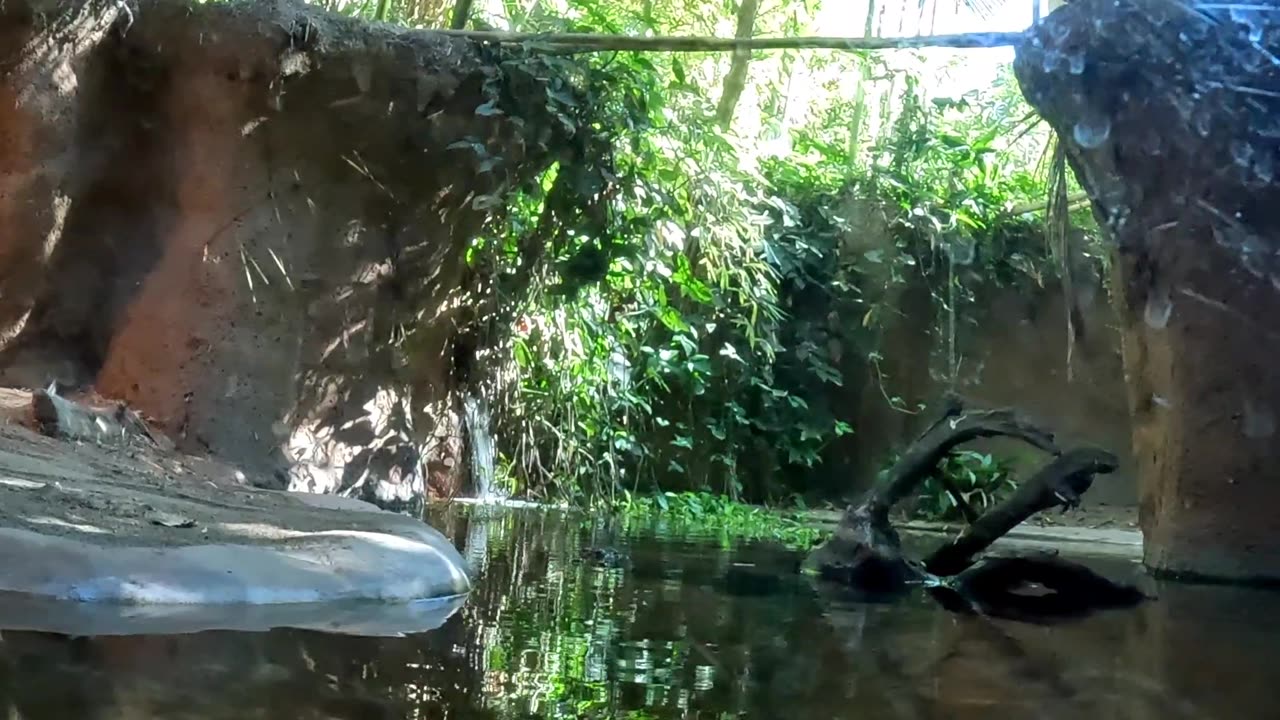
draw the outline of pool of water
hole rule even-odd
[[[0,711],[12,718],[345,718],[843,718],[873,720],[953,718],[1228,719],[1280,717],[1280,595],[1259,590],[1158,585],[1159,600],[1137,610],[1108,612],[1052,628],[958,616],[941,611],[924,598],[891,604],[868,604],[816,587],[792,572],[799,556],[765,544],[728,545],[714,538],[622,536],[614,526],[550,511],[471,509],[436,512],[431,521],[451,537],[476,567],[479,582],[469,601],[439,629],[416,636],[368,638],[285,630],[260,633],[209,632],[175,636],[73,637],[7,629],[0,633]]]

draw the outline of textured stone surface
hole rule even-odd
[[[12,626],[78,634],[193,631],[213,628],[255,630],[285,626],[380,634],[421,631],[442,622],[472,587],[465,562],[446,537],[420,521],[350,498],[252,488],[241,471],[211,460],[181,455],[145,444],[110,446],[74,443],[42,437],[11,421],[0,425],[0,612]],[[8,415],[15,394],[2,395]]]
[[[1016,70],[1027,99],[1046,117],[1066,143],[1068,159],[1091,196],[1095,213],[1115,240],[1115,284],[1141,493],[1140,510],[1147,564],[1156,571],[1234,579],[1280,579],[1280,485],[1274,481],[1280,462],[1280,375],[1274,371],[1280,343],[1280,192],[1274,180],[1280,156],[1280,29],[1275,12],[1242,6],[1200,9],[1170,0],[1074,0],[1049,16],[1019,47]]]

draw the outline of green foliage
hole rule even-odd
[[[615,505],[614,510],[621,516],[631,531],[660,529],[665,533],[693,536],[716,536],[725,546],[734,540],[771,540],[795,549],[809,549],[824,535],[821,531],[807,525],[794,514],[741,503],[724,496],[695,492],[667,492],[635,497],[626,493]]]
[[[1023,129],[1024,117],[992,111],[982,92],[951,102],[926,102],[908,77],[892,130],[865,155],[829,138],[825,128],[802,127],[791,131],[795,153],[784,158],[749,158],[740,143],[713,127],[710,99],[687,84],[683,59],[618,54],[587,72],[607,74],[606,93],[589,100],[599,126],[626,129],[613,137],[614,194],[604,223],[558,225],[557,236],[529,236],[536,223],[516,211],[491,239],[511,247],[548,242],[555,263],[543,268],[511,348],[519,384],[509,393],[501,436],[527,489],[575,502],[649,492],[687,489],[761,501],[803,489],[805,477],[838,438],[853,431],[849,409],[838,402],[850,362],[877,362],[882,328],[904,286],[924,286],[939,300],[938,337],[951,337],[941,376],[956,381],[956,315],[984,284],[1043,283],[1055,273],[1037,221],[1008,214],[1011,204],[1037,197],[1044,185],[1004,153],[999,141]],[[866,225],[877,218],[883,227],[878,245]],[[850,201],[863,203],[863,217],[841,211]],[[548,207],[532,195],[514,207]],[[568,206],[585,206],[588,194],[578,191]],[[903,400],[885,395],[902,410]]]
[[[514,200],[508,219],[472,250],[478,264],[485,248],[506,247],[498,272],[509,272],[515,258],[509,248],[549,245],[553,261],[541,269],[511,348],[521,386],[509,397],[502,435],[533,487],[579,502],[629,489],[666,486],[692,473],[705,479],[700,485],[736,497],[744,493],[741,447],[772,454],[779,443],[788,462],[813,464],[826,440],[850,430],[845,423],[812,411],[805,397],[778,386],[773,376],[785,314],[777,300],[777,273],[761,250],[766,183],[740,156],[738,148],[709,121],[714,105],[692,84],[681,58],[621,54],[591,60],[591,86],[608,90],[588,98],[593,128],[619,128],[610,157],[618,188],[599,223],[545,221],[550,199],[566,170],[562,163],[554,179]],[[839,382],[839,375],[815,355],[810,370],[830,382]],[[560,207],[580,207],[594,195],[578,190]]]
[[[954,451],[940,464],[939,474],[950,480],[965,502],[979,514],[1003,500],[1017,485],[1006,464],[988,454],[971,451]],[[917,517],[937,521],[952,521],[965,519],[954,498],[935,476],[924,483],[917,496],[914,513]]]
[[[869,375],[891,407],[917,412],[888,388],[880,371],[885,329],[898,320],[903,293],[923,288],[932,299],[932,324],[934,375],[952,386],[962,381],[959,349],[971,324],[966,313],[990,288],[1013,285],[1037,288],[1054,281],[1067,262],[1046,247],[1040,220],[1011,213],[1011,207],[1044,197],[1046,179],[1034,167],[1048,135],[1034,123],[1008,72],[993,87],[951,98],[932,95],[920,77],[875,58],[849,54],[779,53],[754,58],[736,123],[727,133],[715,123],[716,100],[730,62],[727,55],[608,53],[565,55],[532,44],[515,50],[480,46],[494,68],[477,115],[509,115],[517,125],[554,128],[549,135],[526,137],[528,153],[554,157],[553,167],[527,184],[473,199],[494,218],[467,251],[470,271],[497,296],[496,307],[474,311],[481,346],[490,348],[482,375],[494,409],[500,461],[516,492],[538,498],[633,508],[677,498],[726,498],[714,509],[733,515],[738,501],[766,502],[811,490],[815,468],[844,450]],[[568,4],[505,2],[476,9],[475,26],[523,31],[652,34],[720,34],[733,25],[736,3],[638,0],[576,0]],[[415,25],[448,12],[440,3],[324,1],[342,10]],[[816,0],[761,13],[756,34],[805,33],[822,7]],[[454,149],[479,154],[482,169],[495,170],[524,159],[489,156],[484,138],[468,138]],[[794,90],[807,82],[806,105],[797,112]],[[848,79],[862,78],[851,94]]]

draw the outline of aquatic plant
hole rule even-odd
[[[703,492],[668,492],[638,496],[627,493],[611,508],[623,518],[626,528],[631,531],[651,531],[656,528],[684,535],[718,537],[723,544],[745,540],[770,540],[794,549],[808,549],[825,536],[824,532],[804,522],[799,513],[745,504],[727,497]]]
[[[990,454],[967,450],[958,450],[952,452],[940,462],[937,472],[920,486],[912,513],[918,517],[941,521],[970,519],[974,513],[980,513],[994,506],[1009,495],[1018,485],[1006,463]]]

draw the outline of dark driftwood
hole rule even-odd
[[[39,390],[32,394],[32,416],[37,430],[46,435],[73,440],[113,444],[126,444],[135,439],[164,447],[170,446],[166,438],[152,433],[143,420],[123,404],[119,404],[113,408],[96,408],[62,397],[51,391]]]
[[[956,539],[934,551],[925,562],[926,569],[933,574],[947,576],[961,572],[973,564],[973,558],[1023,521],[1036,513],[1060,506],[1066,509],[1078,506],[1081,496],[1091,486],[1094,475],[1112,473],[1118,466],[1117,458],[1111,453],[1098,449],[1082,448],[1070,451],[1058,457],[1025,482],[1008,498],[973,521]]]
[[[958,398],[949,398],[943,415],[912,444],[886,476],[859,503],[846,509],[832,538],[812,552],[804,563],[808,572],[866,593],[900,593],[915,584],[924,584],[944,606],[956,611],[1047,618],[1136,603],[1144,597],[1136,589],[1114,583],[1079,564],[1048,556],[976,559],[995,541],[1035,513],[1055,507],[1074,507],[1091,484],[1094,475],[1115,471],[1118,462],[1112,453],[1088,448],[1058,454],[1052,435],[1007,410],[968,410]],[[968,529],[953,541],[935,551],[923,564],[904,555],[901,540],[888,518],[891,509],[937,472],[938,465],[955,446],[978,437],[1016,437],[1055,455],[1055,459],[1015,491],[1011,497],[972,521]],[[1045,588],[1047,594],[1030,597],[1019,592],[1028,583]]]
[[[904,591],[909,584],[923,582],[926,578],[923,567],[905,557],[901,549],[901,541],[895,529],[886,520],[882,522],[872,515],[865,502],[846,510],[832,537],[812,552],[804,562],[804,570],[821,578],[870,593],[891,593]]]
[[[887,517],[891,508],[914,491],[935,472],[940,461],[956,446],[979,437],[1007,436],[1019,438],[1050,452],[1056,450],[1052,435],[1021,419],[1012,410],[966,410],[958,398],[950,397],[942,416],[913,443],[889,472],[859,504],[846,510],[833,537],[813,552],[806,562],[806,569],[823,578],[873,592],[891,592],[928,579],[923,567],[907,559],[901,551],[901,540]]]
[[[1051,453],[1058,453],[1052,434],[1037,427],[1009,409],[983,410],[966,410],[958,398],[949,398],[945,414],[910,446],[881,483],[877,485],[863,502],[871,516],[886,523],[888,512],[896,505],[911,494],[934,473],[939,463],[958,445],[980,438],[1006,436],[1023,440],[1034,446]]]

